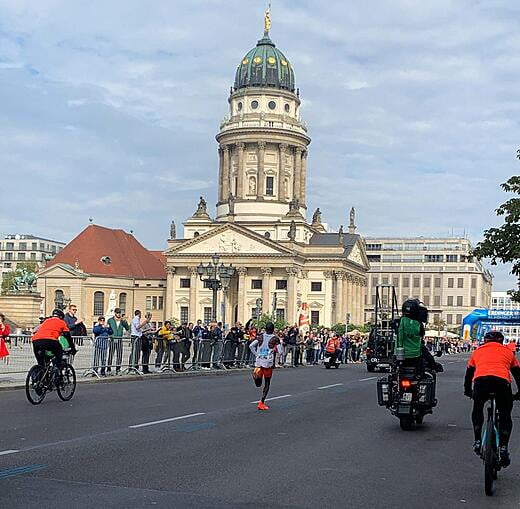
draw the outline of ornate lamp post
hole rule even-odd
[[[210,288],[212,291],[212,320],[217,321],[217,300],[218,290],[222,289],[225,294],[230,284],[231,279],[235,273],[235,269],[232,265],[226,266],[222,263],[219,266],[220,258],[216,252],[212,257],[211,261],[206,266],[201,262],[197,268],[200,279],[204,284],[206,288]],[[225,317],[223,317],[223,321],[225,321]]]

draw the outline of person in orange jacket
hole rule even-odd
[[[325,349],[326,356],[331,358],[331,360],[334,364],[336,362],[340,349],[340,340],[338,334],[334,333],[332,337],[328,339]]]

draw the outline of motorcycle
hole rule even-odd
[[[340,363],[338,359],[338,351],[334,353],[325,352],[325,357],[323,361],[323,365],[324,365],[326,369],[330,369],[332,367],[338,369],[340,365]]]
[[[410,430],[423,423],[424,416],[433,413],[433,408],[437,405],[436,392],[436,370],[417,366],[404,366],[404,359],[397,354],[389,375],[377,381],[378,404],[387,408],[399,419],[401,429]],[[437,371],[442,371],[442,366],[438,365]]]

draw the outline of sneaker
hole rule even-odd
[[[510,465],[511,461],[507,446],[501,446],[500,449],[500,465],[504,468],[508,467]]]
[[[269,410],[269,408],[266,404],[261,401],[260,401],[257,406],[257,409],[262,411]]]
[[[474,451],[476,455],[480,456],[481,454],[481,440],[476,440],[473,444],[473,451]]]

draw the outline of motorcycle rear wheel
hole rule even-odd
[[[410,431],[414,429],[414,418],[410,415],[402,415],[404,416],[399,416],[400,424],[401,429],[405,431]]]

